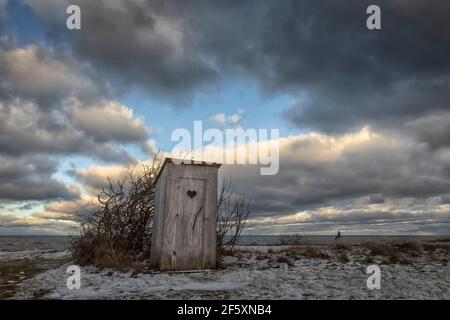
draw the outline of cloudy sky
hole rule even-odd
[[[308,233],[385,234],[450,234],[450,7],[448,0],[333,1],[309,0],[246,1],[214,0],[183,1],[105,0],[0,0],[0,234],[64,234],[76,232],[80,218],[89,208],[108,177],[119,178],[129,166],[150,159],[155,150],[170,151],[174,145],[169,136],[177,128],[193,129],[193,120],[202,120],[205,128],[278,128],[280,132],[280,169],[277,175],[261,176],[257,166],[223,166],[221,176],[231,177],[239,193],[244,191],[252,201],[252,211],[247,232],[254,234],[294,232]],[[67,30],[65,8],[72,3],[80,5],[82,30]],[[382,14],[382,30],[368,30],[366,8],[371,4],[379,4]]]

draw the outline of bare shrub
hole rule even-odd
[[[346,251],[351,250],[351,247],[350,246],[339,243],[338,242],[335,246],[335,249],[339,251]]]
[[[318,248],[312,247],[306,247],[301,253],[302,256],[309,258],[322,258],[322,252]]]
[[[445,253],[450,253],[450,244],[445,242],[443,243],[428,243],[423,245],[423,250],[430,252],[439,251]]]
[[[108,178],[108,186],[98,196],[98,202],[82,223],[81,227],[80,236],[73,238],[71,248],[72,258],[79,265],[93,265],[101,267],[112,267],[116,268],[129,267],[135,262],[150,258],[152,229],[154,212],[155,190],[155,179],[161,167],[162,163],[156,154],[151,164],[138,167],[134,166],[129,169],[125,178],[115,182]],[[249,213],[249,204],[244,197],[234,197],[230,180],[225,180],[222,186],[217,205],[218,211],[217,229],[218,261],[220,266],[220,257],[225,253],[232,250],[239,238]]]
[[[302,236],[298,234],[285,234],[279,236],[279,244],[282,245],[298,245],[302,244]]]
[[[341,253],[338,257],[338,261],[344,264],[349,262],[350,261],[346,253]]]
[[[374,263],[376,261],[372,258],[374,257],[368,256],[366,258],[365,256],[364,262],[370,264]]]
[[[255,259],[258,260],[266,260],[270,258],[270,257],[264,254],[261,254],[257,255]]]
[[[386,244],[368,244],[366,249],[369,249],[369,254],[373,256],[381,256],[385,258],[384,263],[393,264],[408,264],[412,263],[410,259],[408,259],[402,255],[401,247],[397,246],[394,246]],[[416,250],[414,245],[408,245],[405,247],[410,249],[408,250]],[[408,253],[406,250],[402,253]]]
[[[438,242],[446,243],[450,243],[450,238],[441,238],[437,239],[431,240],[429,242],[433,243]]]
[[[329,254],[316,247],[310,246],[306,246],[308,247],[297,247],[289,248],[286,252],[292,256],[294,256],[299,255],[309,259],[326,259],[330,258]]]
[[[294,264],[288,257],[284,256],[279,256],[277,260],[276,261],[276,262],[281,263],[285,263],[290,267],[294,267]]]
[[[98,197],[98,202],[92,211],[81,224],[81,235],[73,239],[71,248],[73,260],[80,265],[92,264],[99,266],[110,266],[119,267],[123,265],[129,265],[137,256],[150,251],[151,238],[154,210],[155,178],[161,166],[156,155],[150,165],[142,165],[140,174],[136,174],[136,165],[130,168],[126,177],[119,181],[114,182],[108,177],[108,188],[102,190]]]
[[[217,247],[216,262],[216,268],[219,269],[225,269],[225,267],[223,259],[226,256],[236,256],[236,257],[240,256],[241,253],[238,253],[229,249],[229,248],[219,246]]]
[[[373,256],[380,256],[389,257],[396,256],[398,253],[398,249],[395,248],[386,244],[367,244],[366,247],[369,251],[369,253]]]
[[[280,251],[284,253],[284,254],[288,256],[293,257],[297,256],[301,250],[300,247],[296,246],[291,246],[293,247],[289,247],[283,250]]]
[[[221,186],[219,193],[217,207],[217,248],[225,248],[232,251],[239,239],[250,212],[249,207],[249,202],[244,195],[236,196],[230,179],[224,179]]]
[[[422,246],[415,242],[409,242],[405,243],[399,244],[396,246],[402,253],[408,254],[411,256],[416,257],[420,256],[420,255],[422,252]]]

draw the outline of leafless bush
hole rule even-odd
[[[289,256],[293,258],[301,256],[308,259],[326,259],[330,258],[330,255],[319,248],[314,246],[294,246],[281,251],[285,253],[285,255]]]
[[[417,257],[421,255],[422,251],[422,246],[416,242],[406,242],[408,243],[403,243],[396,245],[400,252],[407,254],[413,257]]]
[[[350,261],[346,253],[341,253],[340,255],[339,253],[338,260],[338,261],[344,264],[349,262]]]
[[[90,264],[106,266],[117,266],[128,262],[144,252],[149,252],[151,240],[151,232],[154,210],[155,178],[162,163],[155,157],[150,165],[144,165],[140,168],[132,167],[125,178],[115,183],[108,177],[108,188],[102,190],[98,197],[98,204],[85,219],[81,226],[81,235],[73,240],[72,247],[72,254],[75,261],[82,265]],[[136,174],[137,169],[142,171]]]
[[[316,247],[306,247],[303,252],[299,253],[303,256],[307,258],[313,259],[316,258],[322,259],[326,259],[330,258],[330,255],[327,253]]]
[[[339,243],[336,243],[335,248],[336,250],[341,251],[347,251],[351,249],[351,247],[347,245]]]
[[[219,254],[221,249],[228,249],[232,251],[238,240],[246,223],[249,213],[249,202],[244,195],[240,196],[236,196],[230,179],[224,179],[221,186],[219,193],[217,207],[218,216],[217,217],[217,246],[219,249]]]
[[[156,155],[150,165],[134,166],[128,171],[127,176],[119,181],[115,182],[108,178],[108,186],[98,196],[98,203],[82,223],[80,236],[73,239],[71,249],[73,259],[78,265],[94,265],[102,267],[113,267],[120,268],[124,266],[130,266],[133,262],[150,257],[151,236],[154,212],[155,190],[155,179],[161,167],[162,162],[158,159]],[[232,250],[242,231],[249,213],[248,203],[244,197],[234,198],[231,180],[224,181],[218,200],[217,241],[219,254],[224,250]]]
[[[302,236],[298,234],[285,234],[279,236],[279,244],[282,245],[301,245],[302,243]]]
[[[428,242],[433,243],[437,242],[440,243],[438,242],[446,243],[450,243],[450,238],[441,238],[437,239],[431,240]]]
[[[366,248],[369,249],[369,254],[373,256],[375,256],[394,257],[398,255],[399,251],[400,250],[388,244],[384,244],[368,243],[370,244],[366,244]]]
[[[285,263],[290,267],[294,267],[295,265],[288,257],[284,256],[279,256],[277,260],[275,260],[279,263]]]
[[[373,256],[380,256],[386,259],[382,263],[392,264],[396,264],[400,263],[403,264],[407,264],[412,263],[408,259],[401,254],[401,249],[395,246],[387,244],[377,244],[374,243],[365,245],[369,250],[369,254]]]
[[[443,242],[441,243],[429,243],[423,244],[423,250],[427,252],[434,252],[439,251],[441,252],[450,254],[450,244],[447,242]]]

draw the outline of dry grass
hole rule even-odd
[[[110,267],[113,268],[123,270],[131,267],[136,259],[132,252],[126,250],[125,245],[121,247],[120,243],[113,243],[107,239],[100,239],[97,237],[91,237],[85,236],[76,239],[71,247],[72,259],[78,264],[82,266],[89,265],[94,265],[100,268]]]
[[[223,261],[223,257],[228,256],[239,256],[243,253],[239,252],[237,252],[233,250],[222,247],[218,247],[220,248],[217,248],[216,261],[216,268],[219,269],[225,269],[224,263]]]
[[[399,251],[412,257],[419,257],[422,253],[422,246],[419,244],[415,242],[407,242],[409,243],[405,243],[397,245],[396,246],[399,250]]]
[[[141,274],[145,272],[145,266],[143,264],[135,263],[134,269],[131,275],[131,277],[135,278],[136,277],[140,274]]]
[[[338,261],[345,264],[346,263],[348,263],[350,261],[346,253],[341,253],[338,257]]]
[[[366,263],[403,264],[412,264],[416,258],[422,257],[427,252],[430,259],[436,259],[444,263],[446,258],[450,253],[450,243],[425,243],[409,242],[399,244],[371,243],[363,245],[351,246],[339,244],[327,248],[331,250],[330,255],[327,250],[320,246],[293,246],[282,251],[284,255],[292,260],[297,260],[302,258],[311,259],[334,259],[342,263],[349,263],[351,255]]]
[[[216,268],[219,270],[221,270],[225,269],[225,268],[223,260],[223,256],[220,255],[216,255]]]
[[[283,251],[287,256],[294,257],[302,256],[302,257],[310,259],[327,259],[331,257],[327,254],[327,253],[316,247],[310,246],[296,246],[287,249]]]
[[[142,166],[140,171],[133,166],[129,169],[126,177],[113,182],[111,178],[107,179],[108,184],[98,196],[98,203],[92,207],[90,212],[81,225],[80,236],[73,239],[71,247],[72,259],[77,265],[93,265],[100,268],[107,267],[118,269],[133,269],[135,265],[141,264],[150,258],[152,228],[155,204],[155,179],[161,168],[162,163],[156,153],[151,164]],[[230,181],[225,181],[219,194],[217,206],[218,215],[217,220],[217,235],[218,265],[221,266],[221,257],[224,253],[220,252],[224,247],[233,249],[239,238],[249,213],[249,203],[244,196],[236,197]]]
[[[428,242],[435,243],[450,243],[450,236],[449,238],[445,238],[433,240],[432,240]]]
[[[304,256],[305,257],[310,258],[314,258],[327,259],[331,257],[329,255],[318,248],[314,247],[308,247],[300,254]]]
[[[422,245],[423,250],[427,252],[439,252],[447,254],[450,254],[450,243],[443,242],[441,243],[427,243]]]
[[[410,264],[413,262],[401,253],[406,253],[417,252],[421,249],[414,244],[404,244],[395,246],[386,244],[367,244],[366,247],[368,250],[369,255],[374,256],[380,256],[384,258],[383,263],[392,264]]]
[[[341,251],[347,251],[351,250],[351,247],[350,246],[338,243],[335,245],[335,249]]]
[[[289,267],[293,267],[294,265],[294,264],[288,257],[284,256],[279,256],[277,260],[276,261],[276,262],[281,263],[286,263]]]
[[[301,245],[302,243],[302,236],[298,234],[286,234],[284,235],[280,235],[279,238],[279,244],[282,245]]]
[[[380,256],[389,257],[396,256],[398,253],[398,249],[389,245],[385,244],[377,244],[373,243],[371,244],[367,244],[366,247],[369,251],[369,254],[373,256]]]

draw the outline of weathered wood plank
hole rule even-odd
[[[152,264],[163,270],[194,270],[215,268],[216,256],[217,185],[218,166],[195,165],[166,163],[158,179],[156,189],[156,200],[154,228],[152,242]]]

